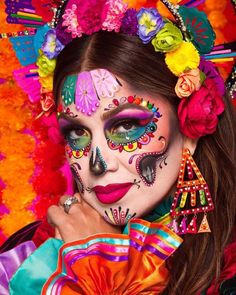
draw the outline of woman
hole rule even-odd
[[[124,33],[99,30],[73,40],[59,54],[54,75],[54,94],[58,107],[58,120],[61,131],[65,138],[66,153],[75,180],[78,193],[74,197],[62,196],[59,206],[52,206],[48,212],[48,220],[56,229],[55,239],[48,241],[32,254],[18,270],[11,280],[11,294],[38,294],[36,290],[42,290],[42,294],[108,294],[206,294],[220,294],[219,284],[227,279],[225,267],[227,263],[224,252],[235,248],[235,138],[235,113],[227,96],[223,96],[220,78],[213,66],[203,60],[196,66],[176,74],[177,69],[168,63],[168,54],[156,52],[156,47],[145,39],[147,35],[143,36],[141,17],[151,11],[138,11],[139,36],[132,36]],[[230,268],[232,279],[236,273],[236,262],[232,258]],[[137,228],[142,244],[141,250],[133,245],[139,239],[134,233]],[[32,267],[40,264],[38,279]],[[130,255],[121,263],[122,252]],[[107,254],[114,255],[115,262],[108,258]],[[154,240],[159,254],[155,256]],[[73,3],[65,7],[73,10]],[[177,59],[178,63],[184,64],[185,60]],[[29,281],[22,284],[27,274]],[[72,11],[65,10],[65,15]]]

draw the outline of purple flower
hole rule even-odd
[[[200,62],[199,69],[205,74],[207,79],[212,79],[215,83],[215,85],[219,93],[223,96],[225,93],[225,86],[224,81],[220,74],[219,74],[218,70],[212,62],[206,60],[202,57],[201,56]]]
[[[122,32],[129,35],[135,35],[137,34],[138,26],[137,11],[133,8],[127,10],[122,20],[121,31]]]
[[[45,55],[49,60],[56,58],[59,53],[63,50],[64,46],[57,38],[56,34],[56,30],[52,29],[50,29],[46,34],[44,42],[42,46],[42,50]]]
[[[57,27],[56,28],[56,34],[58,39],[63,45],[67,45],[68,44],[73,40],[72,37],[71,33],[68,32],[64,29],[66,28],[62,26],[63,20],[63,18],[61,18],[58,23]]]
[[[163,28],[164,24],[162,17],[157,10],[158,9],[153,8],[149,8],[145,9],[146,8],[141,8],[138,13],[137,15],[138,21],[138,34],[143,43],[146,44]]]

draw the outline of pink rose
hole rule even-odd
[[[188,97],[194,92],[200,89],[201,85],[200,70],[197,68],[184,73],[179,76],[175,89],[176,94],[179,98],[183,98]]]
[[[222,98],[217,89],[213,80],[211,79],[207,79],[202,86],[199,91],[196,92],[188,98],[182,99],[179,105],[178,110],[178,114],[180,125],[180,129],[183,134],[190,138],[198,138],[205,135],[214,133],[216,129],[218,122],[218,117],[224,110],[224,104]]]

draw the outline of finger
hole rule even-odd
[[[68,214],[65,213],[63,209],[58,206],[54,205],[53,205],[49,207],[47,214],[47,219],[50,224],[57,227],[66,222],[67,217],[68,219]]]
[[[81,203],[82,201],[82,200],[79,193],[75,193],[73,196],[71,195],[64,195],[60,198],[59,202],[59,206],[63,208],[65,207],[63,206],[66,200],[72,197],[74,197],[78,200],[78,203]]]
[[[75,197],[78,199],[79,203],[82,203],[82,199],[80,194],[78,192],[74,194],[74,198]]]

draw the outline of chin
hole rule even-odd
[[[116,206],[118,207],[114,207],[107,209],[103,212],[101,214],[106,221],[111,224],[114,225],[120,226],[125,225],[129,222],[129,220],[135,217],[137,217],[136,213],[127,208],[123,208],[120,206]]]

